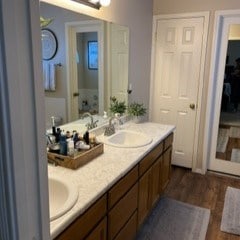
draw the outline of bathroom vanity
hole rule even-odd
[[[150,212],[170,180],[171,168],[171,156],[174,126],[149,123],[139,124],[124,124],[128,129],[146,134],[152,138],[152,142],[146,146],[135,148],[119,148],[108,145],[104,145],[104,153],[88,164],[77,170],[65,169],[61,167],[57,167],[49,166],[49,174],[57,174],[63,177],[68,181],[72,181],[79,188],[79,195],[78,200],[71,210],[61,217],[51,222],[51,233],[52,239],[61,240],[79,239],[96,240],[111,240],[134,239],[138,229]]]

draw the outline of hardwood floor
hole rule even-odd
[[[184,202],[198,206],[210,209],[211,213],[210,220],[207,233],[206,240],[239,240],[240,236],[235,235],[226,233],[220,231],[220,227],[224,203],[225,193],[228,186],[240,188],[240,179],[214,174],[216,173],[208,173],[205,175],[194,173],[187,169],[177,167],[173,167],[171,180],[168,186],[164,192],[164,196],[168,197]]]

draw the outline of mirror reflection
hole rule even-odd
[[[240,163],[240,25],[236,24],[232,24],[229,31],[228,44],[226,60],[225,71],[223,85],[221,104],[221,108],[217,143],[216,158],[223,160]]]
[[[46,3],[40,2],[40,15],[47,19],[52,17],[53,21],[46,27],[55,34],[58,44],[58,48],[55,56],[51,59],[43,61],[43,65],[55,66],[55,90],[45,91],[46,121],[46,128],[51,127],[51,116],[56,116],[55,120],[56,124],[63,124],[80,119],[82,114],[86,112],[103,117],[104,111],[109,112],[110,97],[114,96],[118,99],[128,104],[128,69],[129,47],[129,30],[127,27],[97,19]]]

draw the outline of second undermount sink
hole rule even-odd
[[[59,177],[54,176],[50,176],[48,180],[49,184],[49,201],[50,217],[50,221],[52,221],[60,217],[70,210],[75,204],[78,198],[78,190],[76,186],[69,182],[64,182],[68,180],[64,180]]]
[[[126,130],[119,130],[114,134],[108,137],[104,137],[104,143],[115,147],[124,148],[133,148],[145,146],[151,143],[152,142],[152,138],[151,138],[145,134],[134,131]]]

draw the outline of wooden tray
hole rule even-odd
[[[47,153],[48,161],[51,163],[53,163],[60,166],[72,169],[76,169],[84,165],[103,153],[104,148],[102,147],[104,146],[103,143],[98,143],[97,145],[88,150],[81,150],[81,151],[76,153],[74,157],[67,156],[49,152]]]

